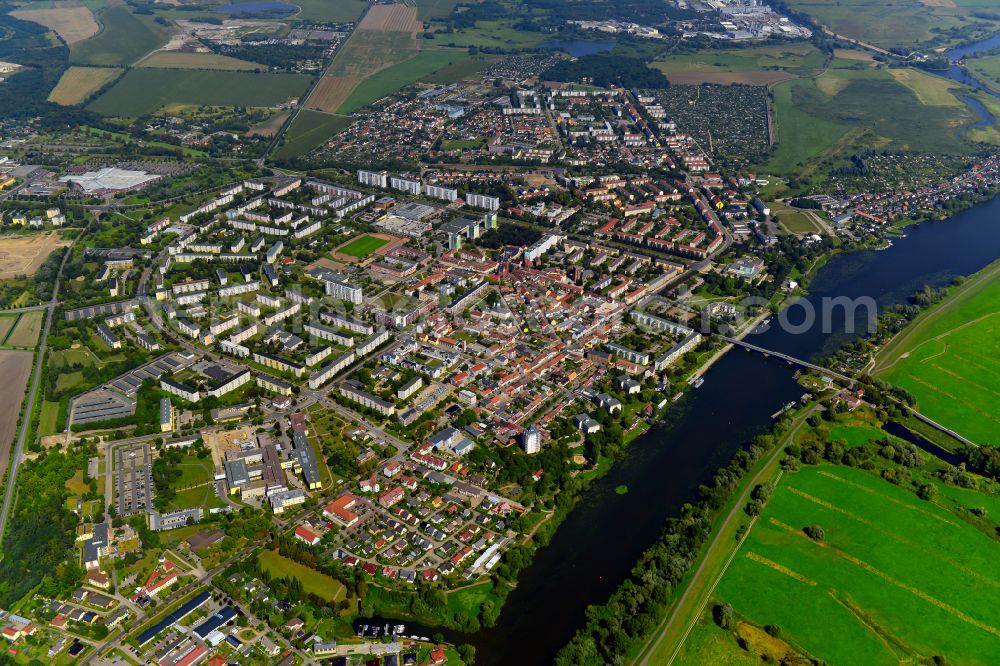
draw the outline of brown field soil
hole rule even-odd
[[[9,13],[17,18],[34,22],[42,25],[56,32],[69,44],[84,40],[96,34],[99,30],[99,26],[90,10],[84,6],[65,7],[42,9],[20,9]]]
[[[121,68],[99,67],[83,67],[73,66],[66,70],[55,87],[50,93],[48,100],[55,103],[66,106],[78,104],[84,101],[94,92],[110,81],[117,77],[121,72]]]
[[[357,85],[361,82],[360,78],[336,76],[324,76],[317,85],[305,107],[310,109],[333,112],[343,104]]]
[[[415,35],[422,29],[422,25],[417,19],[417,8],[400,4],[387,5],[376,5],[371,8],[331,63],[329,68],[306,103],[306,108],[334,113],[363,80],[386,68],[409,59],[419,49]]]
[[[289,110],[276,114],[276,115],[264,122],[258,124],[254,126],[247,132],[247,136],[254,136],[271,137],[275,135],[290,114]]]
[[[417,19],[417,9],[403,4],[394,4],[390,5],[377,5],[372,7],[358,27],[359,30],[369,30],[383,32],[409,32],[414,36],[421,28],[421,24]]]
[[[265,65],[223,55],[208,53],[173,51],[158,51],[141,62],[138,66],[145,68],[189,69],[197,69],[235,71],[244,71],[267,70]]]
[[[335,271],[340,271],[347,267],[343,263],[337,262],[324,256],[306,267],[307,271],[317,267],[320,267]]]
[[[404,244],[406,239],[383,233],[365,233],[360,236],[370,236],[388,241],[386,244],[371,252],[368,256],[361,258],[340,252],[339,248],[349,245],[354,242],[358,238],[352,238],[331,251],[331,255],[336,261],[349,264],[354,263],[366,262],[370,263],[375,257],[380,257],[385,255],[390,251]],[[325,260],[321,259],[317,264]]]
[[[29,276],[34,274],[52,251],[59,247],[69,246],[69,241],[61,241],[56,231],[51,233],[26,236],[10,236],[0,237],[0,279],[9,279],[24,275]]]
[[[921,4],[928,7],[956,8],[956,4],[954,0],[921,0]]]
[[[39,310],[24,313],[18,322],[16,327],[7,339],[7,345],[17,347],[32,347],[37,344],[45,312]]]
[[[9,460],[11,447],[15,435],[18,418],[24,398],[25,391],[31,371],[33,355],[30,351],[0,351],[0,384],[3,388],[0,392],[0,469],[6,470]]]
[[[668,73],[669,82],[680,85],[695,85],[704,83],[725,85],[738,84],[768,86],[797,77],[793,74],[782,71],[748,70],[735,72],[699,72],[695,71]]]
[[[869,62],[874,60],[869,52],[851,49],[834,49],[834,57],[850,60],[856,60]]]

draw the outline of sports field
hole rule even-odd
[[[258,561],[262,568],[273,578],[294,578],[300,581],[305,592],[316,595],[328,601],[338,601],[346,596],[347,591],[343,584],[331,577],[298,563],[270,550],[264,550],[258,556]]]
[[[810,656],[832,664],[883,664],[918,663],[934,655],[945,655],[952,664],[1000,664],[1000,622],[995,610],[1000,606],[1000,571],[995,565],[1000,549],[995,541],[937,504],[920,500],[912,491],[893,485],[868,472],[850,468],[824,465],[786,474],[715,591],[714,598],[732,604],[737,613],[758,626],[778,625],[784,637]],[[820,525],[826,534],[822,541],[814,541],[803,533],[804,526]]]
[[[288,159],[303,155],[322,145],[333,136],[349,126],[354,122],[353,118],[303,109],[298,114],[282,138],[283,143],[274,151],[273,157],[277,159]]]
[[[114,67],[86,67],[72,66],[65,71],[56,86],[50,93],[48,100],[66,106],[78,104],[86,100],[90,95],[121,74],[122,69]]]
[[[335,251],[341,253],[360,259],[364,258],[390,242],[389,240],[370,235],[365,235],[351,241],[345,245],[339,247]]]
[[[953,292],[948,298],[921,315],[880,352],[876,360],[873,374],[912,393],[917,398],[917,407],[922,413],[978,443],[1000,445],[1000,342],[1000,264],[993,264]]]
[[[94,101],[86,108],[104,115],[122,117],[134,117],[153,112],[167,104],[187,104],[194,105],[271,107],[300,96],[308,86],[310,77],[298,74],[238,72],[168,69],[138,68],[131,70],[109,90]]]
[[[325,74],[306,103],[307,108],[330,112],[337,112],[362,82],[384,69],[413,58],[419,49],[415,35],[423,26],[417,19],[417,8],[399,4],[387,5],[374,5],[339,51]]]
[[[59,6],[61,7],[30,9],[19,9],[9,13],[17,18],[35,22],[45,26],[57,33],[68,44],[73,44],[95,35],[98,31],[99,27],[90,10],[84,6]]]
[[[159,51],[141,61],[138,66],[145,68],[196,69],[234,71],[266,71],[268,67],[264,65],[223,55],[208,53],[171,51]]]
[[[98,19],[102,26],[101,31],[92,37],[75,43],[70,50],[70,61],[75,64],[110,65],[129,65],[166,43],[167,39],[166,29],[155,23],[152,16],[139,17],[131,13],[125,5],[107,7],[98,14]]]

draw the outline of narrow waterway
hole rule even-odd
[[[794,369],[783,362],[734,349],[709,370],[704,385],[683,399],[666,423],[658,425],[634,443],[627,458],[595,484],[561,526],[551,543],[522,574],[517,589],[510,595],[496,627],[470,636],[444,632],[449,641],[473,643],[477,648],[477,666],[548,664],[584,621],[586,606],[604,603],[644,551],[656,540],[666,519],[674,515],[739,447],[770,425],[770,415],[803,393],[792,377]],[[824,297],[870,297],[881,307],[903,301],[926,284],[945,285],[956,276],[975,273],[1000,256],[1000,199],[995,199],[943,221],[911,227],[890,249],[835,256],[815,277],[807,300],[820,312]],[[823,356],[853,336],[845,332],[844,309],[835,310],[829,334],[819,324],[802,333],[792,334],[773,323],[769,330],[749,337],[753,343],[805,359]],[[614,489],[622,484],[630,491],[620,496]],[[435,630],[407,627],[426,635]]]

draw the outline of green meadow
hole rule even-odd
[[[372,236],[366,235],[356,239],[344,246],[337,249],[337,251],[360,259],[366,257],[389,242],[388,240]]]
[[[1000,412],[996,409],[1000,401],[1000,279],[1000,265],[995,264],[974,277],[942,302],[923,314],[879,354],[875,371],[882,378],[909,391],[916,397],[918,409],[927,416],[955,430],[973,441],[992,444],[1000,444]]]
[[[310,110],[301,109],[282,139],[283,143],[273,152],[274,159],[287,159],[306,154],[324,143],[337,133],[348,127],[354,122],[354,118]]]
[[[386,68],[364,79],[336,111],[342,114],[348,114],[358,110],[394,92],[439,70],[455,66],[469,59],[468,52],[453,50],[425,50],[404,61]]]
[[[136,117],[151,113],[168,104],[187,105],[272,107],[302,95],[308,86],[311,77],[297,74],[141,68],[131,70],[109,90],[90,104],[87,108],[103,115],[123,117]]]
[[[832,664],[884,664],[915,663],[934,655],[945,655],[952,664],[987,664],[1000,662],[1000,628],[996,612],[1000,604],[1000,568],[995,564],[1000,553],[996,541],[941,506],[918,499],[914,493],[859,469],[824,465],[786,474],[716,589],[715,599],[730,603],[739,615],[758,626],[779,625],[783,637],[808,655]],[[822,542],[805,536],[803,527],[819,524],[826,533]]]
[[[149,53],[165,44],[167,40],[167,33],[165,29],[154,22],[152,16],[135,16],[123,5],[107,7],[97,14],[97,19],[102,27],[96,35],[72,45],[70,51],[70,61],[75,64],[104,65],[130,65]]]
[[[345,586],[333,578],[296,562],[281,555],[275,551],[265,550],[260,552],[257,559],[262,569],[274,578],[294,578],[301,582],[303,591],[309,594],[314,594],[328,601],[336,601],[345,597],[347,593]]]

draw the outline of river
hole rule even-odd
[[[594,485],[558,529],[550,544],[522,574],[495,627],[469,636],[444,631],[445,637],[456,643],[469,642],[477,647],[477,666],[548,664],[584,621],[586,606],[604,603],[646,549],[655,542],[666,519],[677,514],[682,504],[694,498],[699,485],[704,482],[755,434],[770,427],[770,415],[804,392],[793,379],[793,368],[780,361],[735,349],[709,369],[703,386],[690,392],[666,419],[634,442],[627,457]],[[871,297],[880,307],[901,302],[926,284],[945,285],[959,275],[970,275],[1000,257],[1000,197],[963,212],[946,221],[920,224],[906,229],[906,237],[895,239],[891,249],[836,255],[814,277],[807,300],[818,309],[825,296]],[[775,326],[747,339],[755,344],[807,359],[826,355],[852,336],[845,333],[845,315],[840,309],[829,334],[815,327],[802,334],[791,334]],[[435,630],[411,627],[407,630],[429,636]],[[618,485],[628,486],[626,495],[614,492]]]

